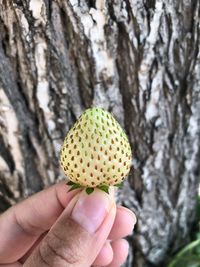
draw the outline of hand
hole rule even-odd
[[[0,216],[0,267],[19,267],[23,265],[25,267],[46,267],[50,266],[62,267],[66,266],[81,267],[88,267],[92,265],[99,266],[119,267],[125,260],[128,254],[128,244],[126,240],[122,239],[125,236],[131,234],[136,220],[135,215],[129,210],[121,206],[117,207],[115,203],[109,195],[97,189],[89,196],[83,191],[79,190],[68,192],[65,183],[59,183],[34,195],[26,200],[12,207]]]

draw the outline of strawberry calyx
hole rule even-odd
[[[72,191],[76,189],[85,189],[86,193],[89,195],[93,192],[95,188],[93,187],[85,187],[77,183],[71,182],[73,181],[69,181],[65,184],[71,187],[70,188],[68,191],[68,192]],[[102,184],[95,187],[109,194],[109,186],[104,184]],[[120,183],[118,184],[112,185],[119,188],[122,188],[123,184],[124,183]]]

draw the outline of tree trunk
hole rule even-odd
[[[200,152],[200,34],[199,22],[200,6],[199,0],[130,0],[103,0],[78,1],[74,0],[0,0],[0,183],[0,211],[4,210],[12,204],[54,182],[64,178],[58,163],[60,147],[67,131],[84,109],[93,105],[97,105],[111,111],[124,127],[131,142],[133,153],[133,166],[129,179],[118,194],[118,201],[136,212],[138,219],[136,233],[129,238],[131,247],[126,266],[148,267],[153,266],[165,266],[167,257],[188,240],[195,217],[195,207],[200,166],[199,158]]]

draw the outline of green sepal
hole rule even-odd
[[[109,194],[109,186],[107,185],[99,185],[101,186],[97,186],[97,188]]]
[[[88,195],[90,195],[94,190],[94,188],[86,188],[86,190],[85,190]]]
[[[76,189],[81,188],[83,187],[79,184],[74,183],[68,191],[69,192]]]
[[[122,182],[118,184],[113,185],[116,187],[121,188],[123,187],[123,182]]]
[[[77,184],[71,181],[69,181],[65,184],[71,186],[75,184]]]

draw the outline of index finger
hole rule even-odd
[[[18,260],[20,258],[28,251],[40,236],[43,233],[50,229],[56,220],[73,197],[78,191],[68,192],[68,187],[63,182],[52,186],[34,195],[20,203],[12,207],[0,216],[0,263],[11,263]]]

